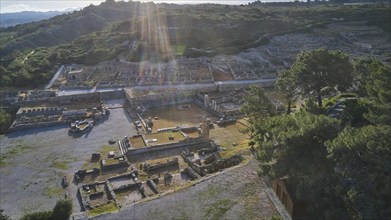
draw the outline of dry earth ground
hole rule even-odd
[[[73,172],[83,168],[84,164],[89,160],[92,152],[104,151],[109,139],[115,139],[136,134],[133,124],[130,119],[122,108],[117,109],[112,109],[110,117],[105,121],[97,125],[89,132],[77,138],[68,135],[68,126],[62,126],[32,129],[13,132],[7,136],[0,136],[0,208],[5,210],[5,214],[11,216],[13,220],[20,218],[23,214],[34,211],[45,210],[51,210],[58,199],[64,197],[65,192],[68,192],[70,197],[74,200],[74,212],[80,212],[80,206],[76,198],[77,186],[71,183],[64,191],[61,186],[61,179],[63,175],[67,175],[69,182],[73,180]]]
[[[119,212],[93,217],[94,220],[107,219],[204,219],[271,219],[271,217],[278,214],[274,206],[271,202],[265,191],[265,183],[260,180],[256,173],[257,163],[253,158],[249,163],[241,166],[228,169],[201,182],[193,185],[176,192],[161,196],[156,199],[149,201],[137,203],[131,206],[123,208]]]

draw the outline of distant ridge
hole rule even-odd
[[[73,9],[74,10],[54,11],[42,12],[32,11],[28,11],[9,13],[1,13],[0,16],[0,26],[3,27],[8,27],[31,22],[38,21],[45,19],[48,19],[57,15],[59,15],[75,10]]]

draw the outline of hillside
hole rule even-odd
[[[105,27],[114,22],[125,20],[132,16],[138,10],[133,10],[133,3],[126,3],[122,2],[114,3],[107,2],[97,6],[91,5],[79,11],[67,14],[56,16],[50,19],[22,25],[18,25],[14,27],[2,28],[1,33],[2,42],[0,46],[2,56],[8,55],[15,49],[21,50],[21,49],[41,47],[52,46],[70,42],[78,37],[92,32],[101,30]]]
[[[249,48],[253,48],[268,43],[271,37],[281,34],[300,32],[308,32],[341,18],[345,21],[363,21],[373,25],[378,25],[389,33],[390,14],[388,8],[373,6],[369,7],[365,6],[315,5],[301,4],[294,6],[271,6],[261,5],[235,6],[207,4],[203,5],[183,5],[130,2],[119,2],[107,1],[98,6],[89,6],[80,11],[58,16],[43,21],[1,29],[1,63],[0,72],[1,86],[37,87],[48,81],[59,65],[68,63],[93,64],[103,61],[119,58],[135,62],[143,60],[148,60],[154,62],[171,60],[177,56],[193,57],[206,56],[214,56],[220,54],[236,54]]]

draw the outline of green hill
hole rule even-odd
[[[363,20],[381,25],[385,29],[390,26],[391,17],[388,8],[377,6],[357,6],[353,7],[326,5],[309,5],[304,3],[294,6],[273,7],[262,4],[258,6],[234,6],[209,4],[199,5],[185,5],[142,3],[138,2],[116,2],[109,0],[98,6],[89,6],[80,11],[54,17],[47,20],[1,29],[0,38],[0,52],[1,56],[0,77],[0,86],[34,87],[41,86],[49,80],[59,65],[69,63],[92,64],[121,57],[131,61],[149,60],[154,61],[166,61],[178,55],[190,57],[205,56],[212,56],[218,54],[235,54],[246,49],[267,43],[271,36],[285,33],[309,31],[333,21],[333,18],[343,18],[347,21]]]

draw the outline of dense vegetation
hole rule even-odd
[[[27,214],[22,217],[21,220],[67,220],[72,213],[72,204],[71,200],[67,199],[62,199],[56,202],[56,204],[52,211],[40,211]]]
[[[7,215],[3,214],[3,211],[5,210],[0,209],[0,220],[10,220],[10,217]]]
[[[339,5],[316,4],[310,7],[305,3],[294,6],[267,6],[259,5],[235,6],[207,4],[203,5],[186,5],[160,4],[133,2],[116,2],[109,0],[98,6],[88,6],[82,10],[54,17],[50,19],[1,29],[0,36],[0,86],[35,87],[42,85],[50,79],[59,65],[69,63],[92,64],[121,57],[131,61],[149,60],[154,61],[166,61],[177,55],[182,55],[190,57],[199,56],[211,56],[222,53],[233,54],[268,42],[269,37],[278,34],[297,31],[308,31],[315,27],[327,24],[334,18],[342,17],[347,21],[364,20],[385,28],[391,19],[388,8],[373,6],[369,7],[365,6],[346,7]]]
[[[4,134],[7,133],[8,129],[10,126],[12,121],[11,120],[11,115],[5,111],[6,110],[0,108],[0,134]]]
[[[252,139],[251,144],[255,147],[256,156],[260,162],[259,174],[268,176],[272,179],[284,178],[289,187],[294,190],[290,193],[298,200],[307,202],[307,217],[319,219],[387,219],[391,214],[389,203],[391,199],[391,123],[390,119],[391,105],[391,67],[372,59],[356,60],[350,65],[354,67],[354,80],[349,89],[350,94],[322,93],[321,98],[326,100],[325,105],[316,105],[313,101],[312,91],[299,89],[300,98],[308,97],[306,107],[297,112],[269,117],[274,114],[259,114],[260,107],[254,100],[258,99],[266,103],[261,89],[256,89],[255,98],[250,96],[246,97],[247,101],[244,111],[252,120]],[[299,55],[296,61],[297,65],[302,62],[304,56],[319,64],[334,65],[329,59],[335,59],[331,57],[321,60],[316,59],[318,53],[337,54],[341,53],[321,50],[311,51]],[[342,104],[345,108],[339,117],[330,117],[328,114],[335,104]],[[280,83],[286,81],[285,76],[296,86],[298,82],[290,74],[284,73],[279,76]],[[292,90],[280,90],[290,100],[297,95],[292,95]],[[273,109],[266,110],[268,105],[262,105],[261,112],[273,111]],[[332,84],[333,79],[323,79],[328,84]],[[294,72],[297,67],[293,66],[289,71]],[[344,71],[340,76],[347,74],[351,74]],[[338,65],[345,62],[341,59]],[[338,56],[345,57],[344,53]]]

